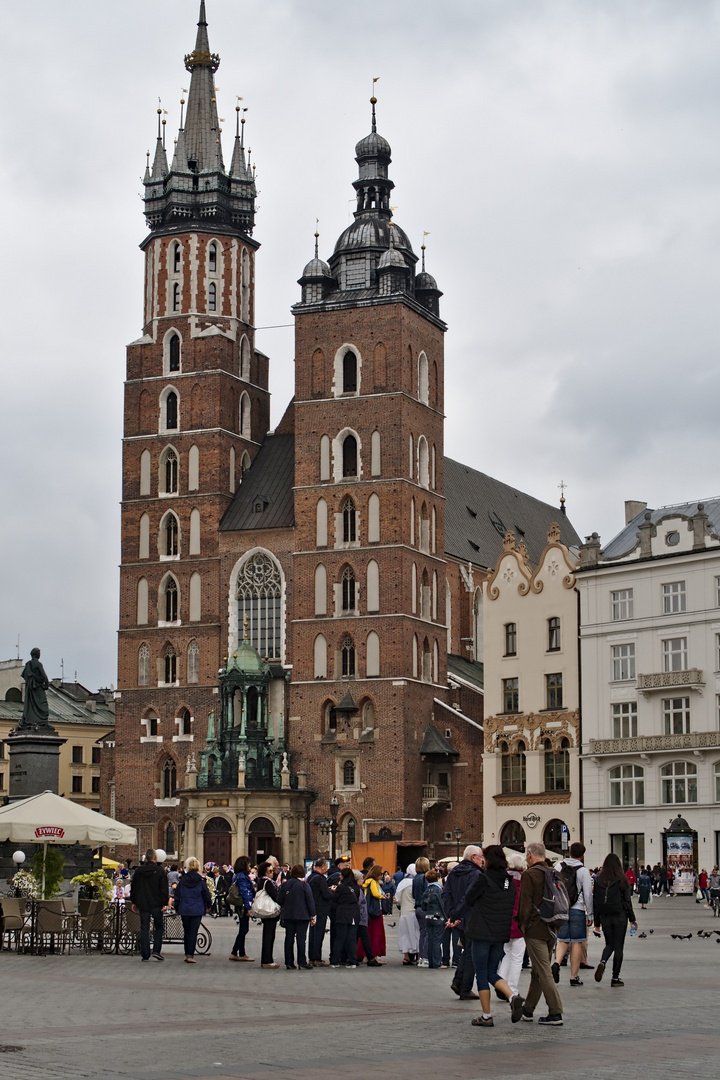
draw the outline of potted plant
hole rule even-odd
[[[71,879],[72,883],[80,886],[79,893],[79,898],[89,900],[98,899],[104,902],[109,901],[112,895],[112,884],[104,870],[96,870],[88,873],[77,875]]]

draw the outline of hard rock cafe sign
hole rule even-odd
[[[540,816],[533,812],[531,812],[522,818],[523,822],[531,829],[534,829],[538,825],[540,821]]]

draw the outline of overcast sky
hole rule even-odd
[[[216,78],[226,160],[230,159],[236,94],[249,109],[246,131],[258,172],[257,327],[289,324],[303,266],[311,255],[317,216],[325,259],[353,212],[354,143],[368,132],[371,77],[378,76],[378,128],[392,145],[395,216],[418,250],[427,230],[427,268],[438,279],[446,334],[446,454],[551,503],[565,480],[569,516],[581,535],[597,530],[606,543],[623,525],[623,500],[644,499],[652,506],[718,495],[720,204],[720,3],[708,0],[387,0],[379,6],[326,0],[207,0],[210,45],[222,58]],[[181,89],[189,85],[182,57],[194,47],[198,0],[32,0],[5,12],[0,171],[3,217],[0,295],[3,406],[0,427],[0,660],[41,647],[49,676],[75,676],[91,688],[115,683],[124,347],[141,333],[143,218],[140,197],[146,150],[153,147],[158,96],[168,113],[168,144],[177,133]],[[293,330],[287,327],[258,331],[257,345],[271,356],[272,424],[278,423],[293,389]]]

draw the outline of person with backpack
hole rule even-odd
[[[555,936],[551,923],[541,916],[546,889],[546,870],[552,875],[553,871],[547,866],[545,845],[539,841],[527,844],[526,857],[528,868],[521,874],[520,897],[516,920],[525,940],[532,966],[530,983],[522,1009],[522,1019],[531,1022],[541,995],[545,998],[548,1010],[547,1015],[539,1018],[539,1024],[550,1026],[563,1026],[562,1003],[550,966]]]
[[[619,858],[616,854],[610,853],[605,858],[602,869],[595,881],[595,927],[602,929],[605,940],[605,945],[600,962],[595,970],[594,981],[601,982],[607,961],[613,955],[611,987],[620,987],[625,986],[620,976],[626,932],[629,921],[637,930],[637,924],[632,906],[631,889]]]
[[[556,961],[552,966],[553,979],[559,983],[560,964],[570,948],[571,987],[579,987],[583,985],[579,975],[580,966],[583,961],[584,946],[587,941],[587,929],[593,922],[593,896],[592,879],[589,871],[583,864],[585,846],[578,841],[570,845],[570,856],[557,864],[555,870],[560,873],[568,894],[571,906],[568,921],[559,928],[556,952]]]

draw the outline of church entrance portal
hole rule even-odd
[[[231,829],[229,824],[224,818],[216,817],[210,819],[205,826],[203,835],[204,843],[204,863],[212,862],[219,865],[231,863]]]
[[[251,863],[257,864],[265,860],[270,855],[274,856],[280,860],[281,856],[281,839],[275,835],[273,824],[266,818],[260,816],[251,823],[248,832],[248,853]]]

